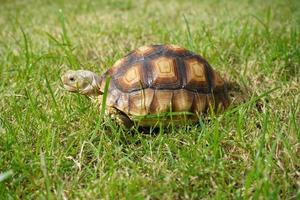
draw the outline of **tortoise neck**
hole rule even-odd
[[[95,76],[94,74],[93,79],[91,84],[92,90],[90,94],[92,96],[97,96],[103,93],[101,91],[100,88],[101,83],[100,78],[100,76],[99,78],[96,74]]]
[[[100,79],[96,74],[92,74],[92,77],[89,78],[88,86],[81,91],[80,93],[84,95],[92,97],[97,96],[98,96],[103,93],[100,90]]]

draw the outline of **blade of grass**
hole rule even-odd
[[[30,66],[29,65],[30,61],[31,58],[29,48],[27,36],[23,28],[21,26],[20,29],[21,30],[24,42],[24,49],[25,53],[26,67]]]
[[[193,50],[194,50],[194,44],[193,40],[194,41],[192,36],[189,23],[185,15],[183,13],[183,17],[186,27],[188,36],[188,40],[190,48]]]
[[[65,17],[63,12],[60,8],[59,10],[59,17],[62,29],[62,36],[63,40],[66,44],[69,49],[69,51],[72,46],[71,42],[69,38],[65,24]]]
[[[50,185],[50,181],[49,179],[47,167],[44,153],[41,150],[40,157],[40,165],[44,178],[44,182],[46,190],[46,195],[47,199],[53,199],[51,193]]]
[[[109,75],[107,78],[106,76],[104,91],[102,97],[101,112],[101,113],[102,118],[105,114],[106,106],[108,91],[109,86],[111,78]]]

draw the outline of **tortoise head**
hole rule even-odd
[[[70,70],[66,72],[61,76],[61,78],[62,82],[65,89],[71,92],[77,93],[89,96],[95,96],[100,94],[100,80],[99,76],[94,73],[90,71],[84,70]]]

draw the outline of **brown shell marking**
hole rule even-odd
[[[129,112],[133,115],[145,115],[149,113],[149,109],[153,99],[154,93],[155,92],[151,89],[144,89],[146,90],[142,90],[135,92],[131,93],[131,94],[129,97]]]
[[[153,114],[161,113],[166,112],[170,112],[172,109],[172,103],[173,91],[165,90],[155,90],[155,94],[154,95],[153,100],[150,106],[150,113]]]
[[[127,92],[131,90],[133,88],[140,88],[140,89],[144,87],[144,83],[143,76],[142,66],[140,64],[136,64],[136,65],[131,66],[125,73],[124,75],[119,77],[116,79],[116,83],[121,86],[124,91]]]
[[[164,57],[160,57],[152,61],[151,62],[152,73],[153,79],[153,83],[152,83],[154,87],[157,86],[161,86],[166,84],[170,85],[171,84],[179,84],[178,75],[176,64],[173,58]]]
[[[219,73],[214,70],[213,71],[213,81],[214,79],[213,83],[213,87],[217,89],[218,90],[219,90],[223,88],[225,84],[224,80],[222,79]]]
[[[205,74],[205,69],[204,64],[193,58],[191,59],[189,59],[185,60],[186,69],[187,81],[187,87],[207,87],[207,80]]]
[[[175,90],[172,102],[172,107],[173,105],[172,111],[177,112],[179,112],[190,111],[192,106],[194,96],[192,92],[191,92],[187,90],[182,89],[178,90]]]

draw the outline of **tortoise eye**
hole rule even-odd
[[[70,77],[69,79],[71,82],[75,81],[75,78],[74,77]]]

